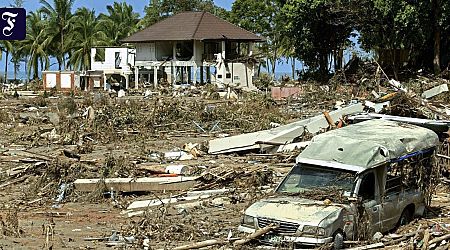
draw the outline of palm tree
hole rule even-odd
[[[49,37],[53,38],[51,40],[52,47],[55,49],[53,54],[57,58],[59,66],[59,70],[61,70],[62,66],[65,65],[65,55],[68,50],[67,41],[64,39],[69,30],[71,22],[73,16],[71,11],[75,0],[53,0],[53,5],[46,0],[40,0],[40,3],[44,6],[40,9],[46,15],[45,17],[48,21],[47,30]]]
[[[9,60],[13,63],[14,75],[14,80],[17,80],[17,71],[20,70],[20,63],[25,55],[23,50],[21,47],[21,42],[19,41],[12,41],[11,60]]]
[[[13,50],[13,47],[11,42],[6,40],[2,40],[4,41],[0,41],[0,54],[4,53],[2,52],[4,51],[6,55],[5,62],[5,66],[4,79],[5,83],[7,79],[8,65],[8,61],[10,52]],[[1,60],[1,56],[0,58]]]
[[[27,18],[27,32],[25,40],[22,41],[22,49],[28,58],[28,65],[27,74],[29,79],[31,74],[31,70],[33,70],[33,79],[38,79],[39,64],[43,70],[43,68],[47,69],[49,65],[49,56],[47,50],[51,40],[46,33],[47,29],[45,27],[47,26],[47,22],[42,19],[42,14],[38,11],[34,12],[30,12]]]
[[[134,33],[137,29],[137,24],[139,21],[139,14],[134,12],[132,6],[124,2],[120,3],[114,2],[113,6],[109,5],[107,7],[108,15],[102,14],[100,16],[100,21],[102,28],[105,32],[108,37],[111,41],[112,45],[117,46],[121,44],[121,40],[129,36]]]
[[[90,69],[91,59],[91,47],[97,46],[108,45],[106,41],[107,38],[105,34],[101,29],[98,20],[95,15],[95,10],[90,10],[84,7],[77,10],[74,17],[73,22],[73,29],[71,33],[70,39],[72,43],[71,46],[72,47],[71,56],[68,63],[68,66],[72,66],[76,69],[81,70],[86,70]]]

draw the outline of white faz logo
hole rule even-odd
[[[6,21],[9,26],[6,26],[2,31],[3,35],[7,37],[11,36],[13,34],[12,30],[13,30],[15,26],[14,24],[16,21],[15,19],[18,15],[18,13],[16,14],[9,12],[4,12],[2,15],[2,19]]]

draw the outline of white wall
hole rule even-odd
[[[61,85],[60,87],[64,89],[68,88],[69,89],[71,88],[72,84],[72,82],[71,73],[61,73]]]
[[[119,66],[120,66],[122,70],[129,71],[131,70],[128,64],[134,65],[134,56],[135,50],[127,48],[105,48],[105,57],[103,62],[95,61],[95,56],[98,48],[91,48],[91,70],[111,70],[115,69],[115,53],[118,52],[120,53],[120,62]]]
[[[56,87],[56,73],[47,73],[46,75],[46,79],[45,86],[48,88],[52,88]]]
[[[155,43],[144,43],[140,44],[136,44],[136,60],[139,61],[156,61]]]
[[[140,62],[159,61],[163,61],[162,56],[173,56],[173,50],[174,42],[170,41],[163,41],[165,42],[149,43],[144,43],[136,44],[136,61]],[[194,41],[195,50],[194,56],[191,60],[195,61],[200,65],[202,58],[203,51],[204,53],[203,43],[199,41]]]
[[[204,43],[203,43],[199,41],[194,41],[194,52],[195,50],[194,56],[194,60],[199,64],[201,64],[204,51]]]
[[[219,68],[217,68],[216,73],[216,79],[218,83],[226,84],[232,86],[239,86],[243,87],[254,88],[252,80],[254,73],[254,69],[250,66],[246,66],[246,64],[240,63],[228,63],[228,68],[225,67],[225,63],[221,63]],[[229,78],[227,78],[227,74],[231,74]],[[222,75],[221,79],[218,75]]]

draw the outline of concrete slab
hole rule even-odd
[[[211,140],[209,142],[209,154],[220,154],[260,149],[264,151],[269,148],[273,148],[275,144],[284,144],[291,143],[296,138],[303,135],[305,131],[315,134],[328,127],[328,122],[322,114],[311,118],[284,125],[273,129],[239,135]],[[334,121],[338,121],[343,116],[353,114],[362,113],[364,106],[360,103],[329,112],[329,114]],[[263,143],[256,143],[259,142],[267,142],[267,145]]]

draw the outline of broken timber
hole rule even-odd
[[[421,97],[427,99],[431,98],[444,92],[448,92],[448,86],[447,84],[443,84],[436,87],[430,89],[422,93]]]
[[[99,184],[104,181],[107,189],[112,189],[116,191],[127,192],[154,191],[171,190],[186,190],[194,186],[195,186],[197,177],[186,177],[181,176],[177,177],[167,177],[155,178],[151,177],[141,178],[110,178],[102,180],[103,179],[79,179],[74,182],[75,188],[76,190],[84,192],[91,192],[97,189]]]
[[[223,138],[216,139],[209,141],[209,154],[220,154],[261,149],[265,150],[274,146],[272,145],[278,145],[290,143],[296,138],[302,136],[305,132],[314,133],[320,132],[321,129],[325,129],[330,125],[324,115],[320,115],[314,117],[289,124],[272,129]],[[333,120],[338,120],[343,116],[362,112],[364,107],[361,103],[358,103],[329,113],[329,117]],[[267,144],[260,145],[256,142],[267,142]]]

